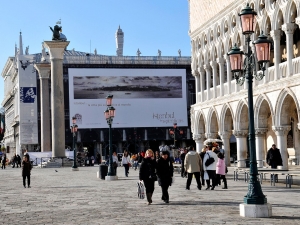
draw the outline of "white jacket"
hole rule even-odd
[[[125,157],[123,155],[122,160],[122,165],[130,163],[130,157],[129,156]]]
[[[208,150],[204,156],[203,161],[203,167],[204,171],[209,170],[216,170],[216,164],[218,160],[218,158],[216,154],[210,150]],[[206,160],[210,157],[210,158],[214,158],[214,162],[207,167],[205,165]],[[209,157],[208,155],[209,153]]]

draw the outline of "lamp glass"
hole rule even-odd
[[[104,111],[104,115],[106,120],[109,119],[109,110],[108,109]]]
[[[242,54],[233,54],[229,55],[229,56],[231,68],[232,73],[233,72],[237,72],[242,70]]]
[[[109,107],[109,116],[112,118],[116,117],[115,116],[115,108],[113,107]]]
[[[106,104],[107,106],[111,106],[112,104],[113,95],[108,95],[106,98]]]
[[[270,58],[270,43],[257,43],[256,45],[255,43],[256,54],[258,63],[265,62],[269,62]]]

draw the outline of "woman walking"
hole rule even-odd
[[[143,181],[145,186],[147,199],[149,206],[152,202],[152,197],[154,190],[154,184],[157,179],[156,172],[156,162],[154,158],[154,154],[152,150],[150,149],[149,148],[146,152],[145,156],[143,159],[140,167],[139,176],[140,181]]]
[[[212,189],[213,191],[216,185],[216,164],[218,159],[217,155],[213,152],[212,151],[212,145],[208,145],[208,148],[204,157],[203,162],[203,169],[208,175],[209,179],[207,181],[206,179],[207,185],[206,191],[207,190],[210,188],[210,178],[212,181],[211,191]]]
[[[162,199],[165,203],[169,203],[169,197],[168,190],[169,186],[171,186],[173,174],[173,165],[169,157],[169,152],[167,151],[163,151],[161,157],[158,159],[157,164],[157,170],[158,182],[161,187],[162,191]]]
[[[124,151],[122,158],[122,165],[124,166],[125,170],[125,176],[128,177],[129,171],[130,158],[127,151]]]
[[[219,185],[221,181],[222,178],[224,185],[222,189],[227,189],[227,182],[225,174],[226,176],[226,167],[225,163],[224,156],[220,151],[217,156],[218,156],[218,159],[216,167],[217,181]]]
[[[28,188],[32,188],[30,186],[30,176],[32,167],[30,162],[29,161],[29,156],[27,155],[26,154],[23,158],[22,166],[22,170],[23,184],[24,188],[26,188],[26,176],[27,178],[27,182]]]

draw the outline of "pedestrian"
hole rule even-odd
[[[157,181],[156,168],[156,162],[154,158],[154,154],[152,150],[150,149],[148,149],[145,154],[145,156],[143,159],[140,167],[139,176],[140,181],[143,181],[146,189],[146,193],[148,204],[149,206],[152,202],[152,197],[154,190],[155,186],[154,186],[156,179]]]
[[[181,164],[181,177],[183,178],[187,176],[187,174],[184,167],[184,161],[187,153],[187,149],[185,146],[184,149],[180,156]]]
[[[171,187],[173,175],[173,165],[169,157],[169,152],[167,151],[162,151],[161,157],[158,159],[157,164],[157,171],[158,183],[161,187],[162,191],[162,198],[161,198],[165,203],[169,203],[169,198],[168,189],[170,185]]]
[[[226,168],[227,170],[225,163],[224,156],[220,151],[217,156],[218,156],[218,159],[216,167],[216,174],[217,178],[216,178],[220,186],[221,184],[221,180],[222,178],[223,182],[224,185],[222,189],[228,189],[227,185],[226,174]]]
[[[19,154],[17,154],[17,169],[19,165],[21,168],[21,158]]]
[[[203,148],[202,149],[200,153],[201,161],[202,159],[202,165],[203,163],[204,156],[206,153],[207,148],[208,150],[208,146],[206,146]],[[204,170],[202,170],[201,175],[201,181],[203,186],[205,186],[204,174]]]
[[[207,190],[211,187],[211,189],[213,191],[216,185],[216,164],[218,160],[218,159],[217,155],[213,152],[212,151],[212,145],[210,144],[208,144],[208,148],[205,155],[204,154],[203,165],[204,173],[206,172],[208,176],[208,179],[206,180],[207,186],[206,190]],[[212,180],[212,186],[211,186],[210,185],[210,180]],[[207,163],[210,161],[212,163]],[[210,159],[211,158],[213,159]]]
[[[125,170],[125,176],[128,177],[129,171],[130,162],[130,158],[127,151],[124,151],[122,158],[122,165],[124,166]]]
[[[197,187],[200,191],[201,189],[200,174],[202,170],[202,161],[200,156],[195,150],[193,146],[190,146],[189,148],[189,152],[186,154],[185,159],[184,165],[185,167],[185,171],[186,171],[188,176],[186,184],[186,190],[190,190],[190,186],[192,179],[193,175],[195,176],[197,184]]]
[[[117,175],[118,160],[118,157],[116,152],[113,152],[112,158],[113,160],[113,167],[115,171],[115,175]]]
[[[101,164],[101,157],[99,153],[100,152],[97,152],[96,157],[96,161],[98,165]]]
[[[2,159],[2,170],[4,168],[5,170],[6,166],[6,154],[3,154]]]
[[[29,161],[29,156],[27,155],[26,154],[23,158],[22,166],[22,170],[23,184],[24,188],[26,188],[26,176],[27,178],[27,182],[28,188],[31,188],[30,183],[30,178],[32,166],[30,162]]]
[[[272,169],[277,169],[277,166],[282,166],[282,158],[280,152],[280,151],[276,146],[274,143],[270,149],[269,149],[267,153],[267,157],[266,160],[269,166],[271,166]]]
[[[17,158],[16,154],[15,154],[12,159],[11,161],[12,163],[12,168],[15,168],[15,166],[17,163]]]
[[[156,162],[160,159],[161,156],[158,150],[157,152],[156,150],[155,154],[155,158]]]

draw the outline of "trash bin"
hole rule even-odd
[[[100,178],[103,180],[105,180],[105,176],[107,176],[108,170],[108,166],[103,164],[104,165],[99,165],[99,170]]]

